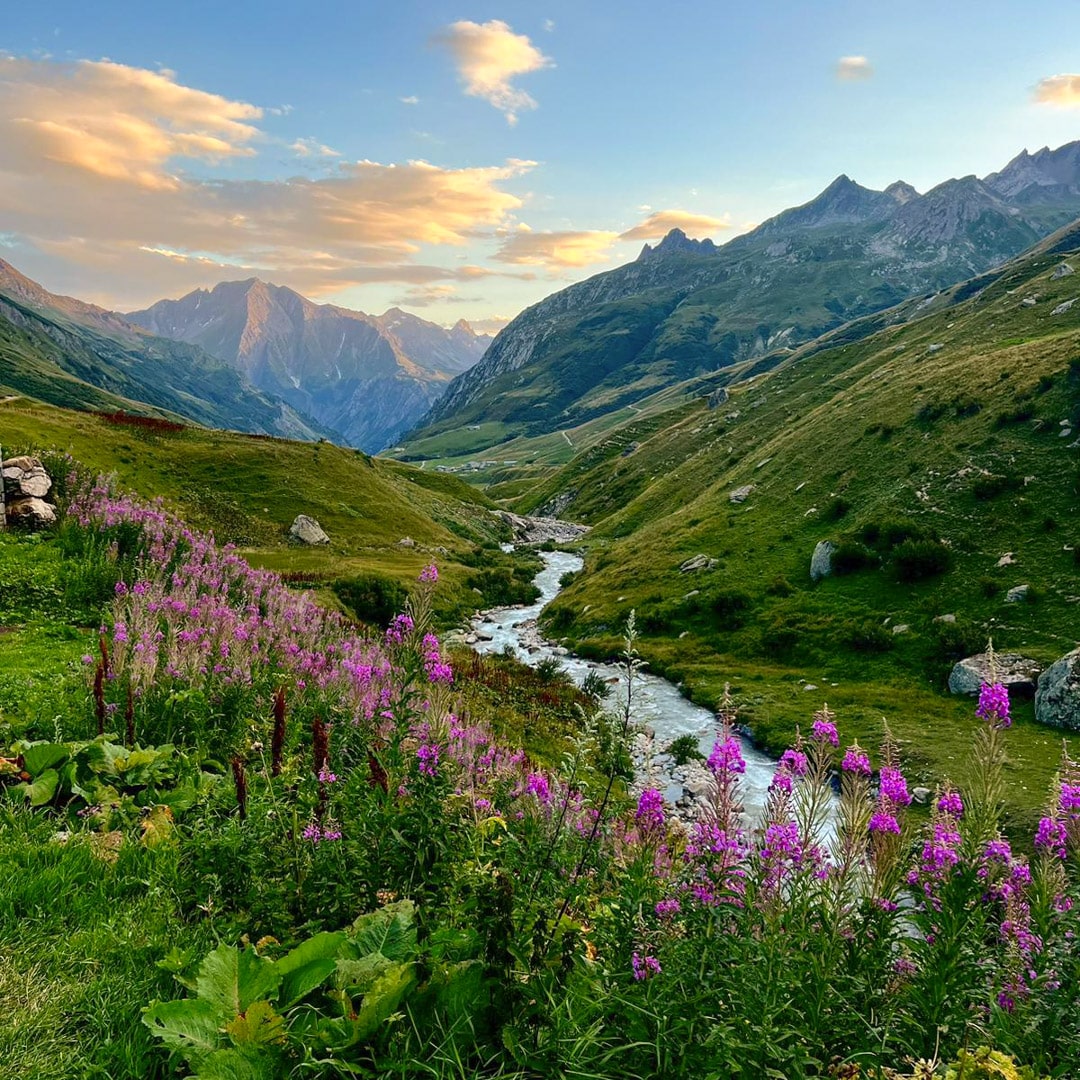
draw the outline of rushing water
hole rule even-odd
[[[509,646],[520,659],[533,666],[552,656],[580,684],[589,672],[595,672],[613,685],[608,705],[626,701],[626,675],[618,666],[585,660],[540,637],[535,624],[540,611],[560,592],[559,580],[564,573],[580,570],[584,561],[577,555],[557,551],[540,553],[546,565],[534,580],[542,595],[530,606],[491,609],[474,619],[473,629],[478,638],[472,646],[481,653],[497,653]],[[654,731],[656,751],[660,751],[674,739],[685,734],[694,735],[703,754],[708,755],[714,740],[717,720],[712,712],[689,702],[671,682],[645,672],[633,680],[632,715],[634,721]],[[776,763],[743,739],[743,752],[747,767],[740,787],[747,814],[755,818],[763,805]],[[672,775],[672,762],[659,752],[655,759],[659,781],[671,803],[683,796],[683,783]]]

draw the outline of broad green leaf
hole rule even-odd
[[[256,1001],[249,1006],[244,1013],[237,1015],[224,1029],[235,1044],[242,1046],[246,1044],[261,1045],[280,1045],[285,1041],[286,1035],[283,1019],[267,1001]]]
[[[370,953],[357,959],[342,958],[337,961],[334,982],[336,988],[354,994],[367,992],[382,973],[396,962],[388,959],[380,953]]]
[[[188,998],[183,1000],[155,1003],[143,1010],[142,1021],[154,1035],[168,1046],[181,1050],[188,1062],[194,1064],[220,1045],[221,1037],[220,1033],[221,1025],[219,1012],[210,1002],[194,998]]]
[[[166,806],[156,806],[144,817],[141,823],[143,845],[151,848],[158,847],[172,840],[175,827],[173,822],[172,811]]]
[[[247,1052],[233,1048],[227,1048],[216,1051],[203,1061],[195,1075],[195,1080],[279,1080],[281,1074],[277,1055],[270,1054],[254,1049]]]
[[[414,923],[414,904],[409,900],[401,900],[372,913],[361,916],[354,922],[351,935],[357,956],[378,952],[390,960],[403,960],[412,956],[415,950],[416,934]]]
[[[280,981],[280,975],[271,961],[258,956],[252,947],[241,950],[222,944],[204,958],[196,980],[199,999],[212,1003],[225,1023],[244,1011],[252,1002],[273,997]]]
[[[276,968],[281,980],[279,1002],[280,1008],[290,1008],[323,982],[335,969],[338,955],[347,939],[343,932],[323,932],[315,935],[302,943],[276,962]]]
[[[54,769],[47,769],[33,781],[20,784],[15,786],[14,791],[19,793],[29,800],[31,806],[43,806],[52,800],[59,786],[59,773]]]
[[[66,746],[54,743],[38,743],[23,749],[23,756],[25,768],[32,776],[37,776],[47,770],[54,768],[67,760],[70,755]]]
[[[365,995],[363,1003],[355,1023],[355,1033],[357,1038],[362,1040],[370,1037],[394,1014],[416,982],[413,964],[397,964],[381,974]]]

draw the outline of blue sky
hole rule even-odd
[[[395,303],[439,322],[505,318],[564,284],[626,261],[673,222],[721,241],[780,210],[810,199],[841,171],[874,188],[902,177],[923,191],[948,177],[996,170],[1018,151],[1080,139],[1080,7],[1063,3],[1037,17],[1021,2],[795,3],[637,2],[441,3],[68,3],[6,10],[0,39],[0,254],[50,288],[126,309],[221,280],[258,274],[322,299],[377,312]]]

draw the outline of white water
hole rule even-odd
[[[519,659],[533,666],[548,657],[555,657],[579,684],[592,671],[612,684],[612,694],[606,699],[609,707],[615,708],[626,699],[626,675],[618,666],[585,660],[538,636],[536,620],[541,611],[560,591],[559,581],[564,573],[580,570],[584,561],[577,555],[557,551],[540,553],[546,567],[533,579],[542,594],[534,604],[523,607],[497,608],[483,613],[473,621],[473,631],[491,640],[477,640],[473,646],[480,653],[499,653],[508,645]],[[684,796],[683,784],[672,774],[673,762],[662,751],[673,739],[686,734],[694,735],[703,754],[708,755],[715,739],[716,719],[713,713],[688,701],[673,683],[645,672],[633,680],[632,719],[636,724],[647,726],[655,735],[654,775],[672,804]],[[747,767],[740,786],[742,801],[751,820],[759,817],[776,764],[742,738],[743,752]]]

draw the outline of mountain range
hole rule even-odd
[[[665,386],[757,356],[780,355],[845,322],[891,306],[910,297],[934,293],[1004,262],[1080,215],[1080,141],[1053,150],[1023,151],[998,172],[949,180],[922,194],[900,180],[879,192],[841,175],[812,201],[783,212],[725,244],[692,240],[676,229],[655,246],[646,244],[636,261],[565,288],[522,312],[498,334],[480,363],[458,377],[407,441],[414,457],[438,452],[439,436],[472,424],[486,424],[495,443],[515,434],[531,435],[561,430],[632,403]]]
[[[432,407],[453,378],[477,363],[492,340],[461,321],[449,330],[393,307],[379,317],[329,304],[316,304],[293,290],[254,279],[220,283],[211,290],[198,289],[178,300],[164,300],[124,318],[156,335],[198,346],[236,368],[253,386],[280,399],[338,434],[345,443],[373,452],[388,446]]]

